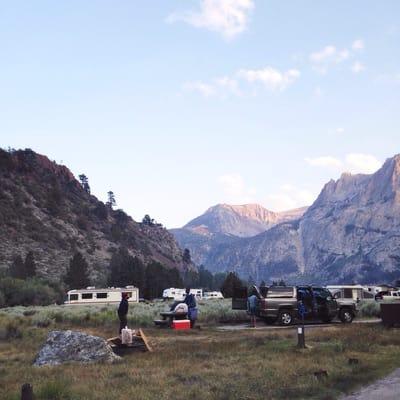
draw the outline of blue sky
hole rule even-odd
[[[102,1],[0,1],[0,143],[2,147],[31,148],[70,168],[75,174],[86,173],[94,195],[105,201],[108,189],[114,191],[118,205],[139,221],[146,212],[168,227],[180,226],[216,203],[234,203],[257,202],[272,210],[281,210],[310,204],[330,178],[337,179],[343,171],[368,173],[377,169],[385,159],[400,151],[400,21],[400,2],[396,0],[274,1],[270,0]]]

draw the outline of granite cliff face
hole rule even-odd
[[[226,270],[236,270],[244,277],[251,276],[259,280],[263,279],[268,280],[279,278],[299,282],[365,282],[392,281],[400,278],[400,154],[387,160],[380,170],[371,175],[357,175],[343,174],[340,179],[327,183],[317,199],[301,218],[295,221],[281,223],[255,237],[238,240],[231,245],[219,247],[208,260],[206,266],[215,271]]]
[[[151,226],[136,222],[122,210],[112,210],[83,188],[67,167],[59,165],[45,157],[30,150],[21,150],[9,152],[0,149],[0,270],[9,266],[16,255],[25,256],[29,251],[33,251],[40,276],[56,280],[64,273],[71,257],[77,251],[81,252],[91,267],[91,277],[94,282],[104,276],[112,254],[121,246],[126,247],[131,255],[136,256],[146,263],[157,261],[168,267],[183,268],[182,252],[172,235],[162,226],[155,224]]]
[[[219,204],[208,209],[205,213],[191,221],[182,228],[171,230],[182,248],[189,248],[193,259],[195,263],[207,265],[211,270],[212,268],[214,254],[218,253],[222,247],[223,248],[232,246],[241,238],[251,237],[266,231],[272,227],[282,222],[294,220],[302,216],[306,210],[306,207],[280,213],[272,212],[257,204],[235,205]]]

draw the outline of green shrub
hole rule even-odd
[[[380,318],[380,303],[379,303],[375,301],[364,301],[359,304],[359,317],[373,317]]]
[[[7,307],[19,305],[27,306],[32,305],[47,305],[56,302],[59,297],[59,293],[47,283],[36,278],[26,280],[16,279],[9,277],[0,279],[0,292],[2,295],[3,300],[0,299],[0,307]]]

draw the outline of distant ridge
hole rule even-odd
[[[243,238],[257,235],[280,223],[297,219],[301,217],[307,209],[306,207],[279,213],[270,211],[258,204],[231,205],[227,204],[218,204],[209,208],[205,213],[186,224],[183,228],[170,230],[175,236],[182,248],[190,248],[193,260],[198,264],[202,264],[207,263],[207,258],[222,245],[235,242],[239,238]]]
[[[126,247],[131,255],[138,257],[145,263],[157,261],[168,267],[183,268],[182,252],[172,235],[162,226],[155,224],[149,225],[138,223],[121,210],[112,210],[83,188],[81,184],[66,166],[60,165],[29,149],[8,152],[0,149],[0,270],[8,267],[16,255],[25,256],[29,251],[33,251],[40,276],[57,279],[63,274],[73,253],[79,250],[91,265],[91,280],[99,279],[105,274],[112,254],[121,246]]]
[[[259,281],[283,278],[287,281],[332,283],[355,282],[361,283],[390,282],[400,279],[400,154],[388,159],[376,173],[370,175],[345,173],[337,180],[332,180],[325,185],[317,199],[299,219],[279,223],[257,236],[237,238],[229,243],[220,243],[210,249],[206,247],[207,254],[203,261],[204,265],[214,271],[235,270],[243,277],[251,277]]]

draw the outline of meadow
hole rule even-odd
[[[297,349],[296,328],[271,330],[220,331],[217,326],[222,321],[230,322],[248,320],[245,313],[230,310],[230,302],[226,300],[201,305],[200,329],[189,331],[175,331],[167,329],[157,329],[152,326],[152,320],[167,304],[159,302],[148,304],[140,303],[131,308],[130,327],[143,327],[155,351],[151,353],[138,352],[125,357],[119,363],[112,365],[95,364],[87,365],[72,364],[54,367],[33,367],[32,362],[37,352],[46,339],[47,333],[54,329],[75,329],[107,338],[115,335],[117,324],[114,307],[17,307],[0,310],[0,399],[18,400],[21,385],[26,382],[32,383],[37,400],[114,399],[200,399],[204,400],[231,399],[334,399],[353,388],[385,375],[400,365],[400,337],[398,330],[385,329],[379,324],[329,325],[323,328],[307,329],[306,341],[309,348],[304,350]],[[315,378],[314,372],[325,369],[328,375],[320,380]],[[349,365],[348,358],[357,358],[358,364]]]

